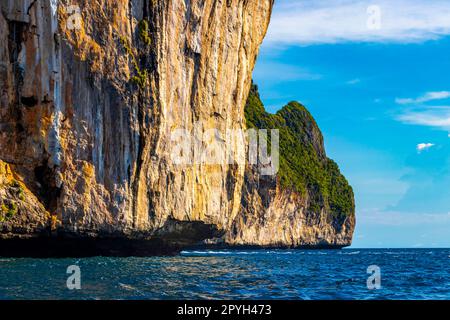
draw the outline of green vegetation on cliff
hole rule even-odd
[[[279,129],[280,135],[280,166],[278,177],[281,187],[295,191],[305,196],[308,195],[310,200],[310,211],[319,212],[321,208],[325,208],[335,217],[344,217],[354,213],[354,197],[352,188],[340,171],[337,164],[332,160],[326,157],[323,141],[323,137],[314,119],[304,106],[297,102],[291,102],[275,114],[271,114],[265,111],[264,106],[260,99],[257,86],[252,84],[245,109],[245,114],[248,128],[269,129]]]
[[[148,46],[152,45],[151,44],[151,39],[149,31],[149,26],[148,21],[144,20],[141,20],[138,25],[138,31],[139,37],[144,44]]]

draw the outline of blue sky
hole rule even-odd
[[[254,72],[254,80],[259,85],[261,96],[269,112],[275,112],[289,101],[296,100],[302,102],[315,117],[324,135],[328,156],[336,160],[355,190],[357,206],[357,227],[353,247],[450,247],[450,2],[437,0],[381,1],[334,0],[330,1],[278,0],[275,5],[273,17]]]

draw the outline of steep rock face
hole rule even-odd
[[[26,237],[30,234],[37,232],[51,232],[52,228],[56,228],[56,221],[51,219],[50,215],[38,200],[25,186],[20,177],[15,174],[11,166],[0,160],[0,233],[2,238],[17,237]]]
[[[255,60],[270,19],[273,0],[195,0],[191,1],[113,0],[3,0],[0,5],[0,235],[9,244],[0,246],[0,254],[12,255],[18,245],[32,253],[37,248],[51,248],[47,238],[57,238],[56,255],[70,245],[74,255],[97,254],[96,246],[108,254],[109,248],[129,254],[166,253],[162,248],[167,245],[179,248],[218,236],[228,245],[286,246],[344,246],[350,244],[355,221],[352,191],[334,163],[326,157],[321,132],[305,108],[292,103],[275,115],[266,114],[254,87],[244,111]],[[192,158],[180,164],[173,161],[180,141],[173,134],[182,129],[192,140],[183,155],[194,153],[195,145],[208,146],[210,142],[202,136],[214,128],[222,135],[229,130],[246,129],[247,125],[256,128],[281,128],[281,156],[280,171],[277,176],[261,176],[259,166],[244,165],[242,161],[229,164],[207,164]],[[244,140],[227,140],[231,157],[239,159],[249,151]],[[34,248],[15,240],[40,236]],[[75,238],[87,238],[75,248],[71,240]],[[143,249],[142,242],[134,240],[156,240]],[[124,242],[109,242],[109,238],[128,239]]]
[[[280,133],[280,165],[277,175],[261,176],[261,167],[257,165],[247,165],[242,196],[242,207],[231,228],[222,240],[228,245],[283,247],[342,247],[351,245],[355,222],[355,208],[353,192],[347,181],[341,174],[336,164],[326,157],[322,135],[314,119],[302,105],[292,102],[273,115],[265,112],[256,86],[252,86],[245,109],[248,126],[252,128],[279,129]]]
[[[273,0],[196,0],[192,1],[110,0],[3,0],[0,5],[0,151],[0,160],[12,165],[15,175],[20,176],[28,198],[19,207],[19,215],[25,214],[34,222],[27,235],[40,234],[55,225],[58,232],[90,236],[126,234],[130,237],[157,237],[197,239],[215,235],[204,230],[228,230],[239,210],[245,166],[241,164],[227,165],[175,165],[170,156],[175,144],[170,134],[177,128],[201,134],[211,127],[220,130],[245,128],[244,107],[259,46],[266,32],[273,4]],[[8,228],[10,237],[12,231],[24,225],[20,220],[10,220]],[[246,145],[237,142],[232,149],[235,154],[242,153]],[[198,222],[212,227],[197,227]]]

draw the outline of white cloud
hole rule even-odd
[[[417,145],[417,150],[420,154],[423,151],[427,150],[435,146],[435,144],[429,143],[421,143]]]
[[[308,70],[295,65],[293,65],[275,62],[259,62],[257,67],[254,72],[253,75],[256,80],[261,79],[274,83],[286,82],[302,80],[318,80],[322,78],[322,75],[315,73],[311,72]]]
[[[359,220],[361,224],[372,225],[387,225],[392,226],[423,225],[446,224],[450,223],[450,215],[436,213],[416,212],[411,212],[407,213],[389,210],[371,209],[365,210],[360,210]]]
[[[419,104],[435,100],[440,100],[450,98],[450,92],[448,91],[437,91],[433,92],[428,92],[421,96],[415,99],[411,98],[397,98],[396,101],[397,104]]]
[[[446,99],[450,98],[450,91],[430,91],[416,98],[398,98],[395,100],[397,104],[404,105],[411,105],[413,106],[402,111],[402,112],[397,118],[397,120],[405,124],[418,125],[432,127],[444,130],[450,130],[450,106],[426,106],[422,104],[430,101]]]
[[[427,107],[419,109],[413,110],[409,110],[405,111],[397,117],[397,120],[403,123],[408,124],[425,126],[434,127],[443,130],[450,130],[450,106],[442,106],[440,107]]]
[[[346,84],[350,85],[354,85],[359,83],[362,81],[358,78],[354,79],[353,79],[346,82]]]
[[[270,45],[289,45],[293,44],[302,45],[351,42],[364,42],[419,43],[424,41],[437,39],[450,34],[450,1],[444,0],[380,0],[376,1],[368,0],[316,0],[312,1],[300,0],[280,0],[275,3],[274,11],[265,42]],[[368,8],[375,3],[381,10],[380,28],[368,28],[369,17]]]

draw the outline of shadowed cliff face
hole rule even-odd
[[[218,230],[229,228],[239,209],[244,170],[244,165],[210,165],[176,166],[171,162],[171,132],[176,129],[197,130],[236,128],[245,128],[244,107],[259,46],[263,39],[270,19],[272,0],[183,1],[179,0],[154,1],[148,0],[114,1],[61,0],[6,0],[1,2],[0,27],[0,128],[0,160],[12,165],[13,174],[41,204],[35,211],[22,208],[18,214],[46,216],[60,230],[95,236],[101,234],[162,235],[175,227],[173,222],[201,222]],[[245,147],[237,145],[234,153]]]

